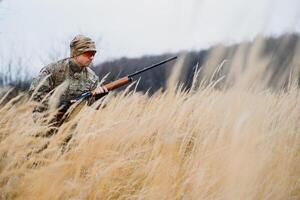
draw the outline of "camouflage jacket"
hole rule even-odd
[[[88,67],[82,68],[78,66],[70,59],[65,59],[48,65],[42,69],[37,77],[33,79],[29,90],[29,94],[32,95],[32,99],[37,102],[43,102],[41,105],[35,108],[35,111],[39,112],[43,112],[48,108],[47,97],[51,96],[55,90],[61,86],[63,86],[60,94],[59,101],[69,100],[85,92],[90,91],[94,89],[98,86],[99,80],[98,76]]]

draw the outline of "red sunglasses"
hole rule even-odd
[[[97,53],[93,51],[86,51],[88,52],[84,52],[83,55],[87,57],[91,57],[95,55]]]

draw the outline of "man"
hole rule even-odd
[[[29,93],[34,101],[39,102],[39,105],[34,108],[33,114],[34,121],[41,117],[49,107],[49,100],[51,95],[58,93],[59,98],[57,102],[66,101],[72,99],[87,91],[92,91],[93,94],[99,94],[107,92],[107,88],[98,86],[99,82],[99,78],[90,68],[93,59],[97,51],[96,49],[95,42],[88,37],[82,35],[78,35],[70,42],[70,57],[48,65],[42,69],[37,77],[33,80],[29,90]]]

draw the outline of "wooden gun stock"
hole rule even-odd
[[[126,77],[124,77],[122,78],[112,82],[105,85],[103,86],[105,87],[109,90],[107,91],[110,91],[118,88],[122,86],[126,85],[131,82],[132,82],[132,78]]]

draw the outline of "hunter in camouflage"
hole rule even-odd
[[[92,91],[96,94],[107,92],[107,89],[104,87],[99,87],[99,78],[90,68],[93,59],[96,52],[97,52],[95,44],[90,38],[82,35],[77,35],[70,43],[71,56],[67,58],[48,65],[42,69],[37,77],[33,79],[32,83],[30,87],[29,93],[34,101],[39,102],[39,105],[35,107],[33,112],[35,122],[49,107],[49,100],[52,94],[58,93],[59,98],[57,102],[60,102],[65,100],[69,100],[83,93],[88,91]]]

